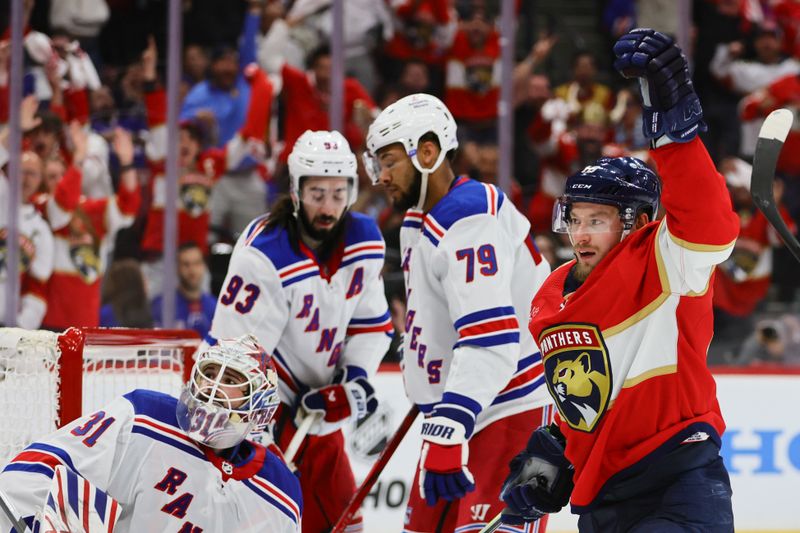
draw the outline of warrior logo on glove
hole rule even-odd
[[[543,331],[538,341],[543,357],[544,371],[547,378],[547,384],[563,419],[574,429],[591,433],[607,409],[611,390],[612,376],[606,347],[600,332],[597,327],[585,324],[562,324]]]

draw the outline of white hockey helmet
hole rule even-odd
[[[177,417],[179,425],[193,440],[216,449],[224,449],[237,445],[251,432],[264,430],[279,406],[277,373],[271,357],[252,335],[244,335],[234,339],[223,339],[198,355],[189,380],[184,387],[177,408]],[[232,397],[229,392],[232,387],[240,387],[240,396]],[[230,383],[232,376],[238,378],[235,383]]]
[[[295,205],[295,209],[299,208],[301,177],[345,177],[350,178],[350,186],[347,204],[348,209],[355,202],[358,194],[357,158],[351,151],[348,142],[342,134],[337,131],[318,131],[306,130],[297,140],[288,158],[288,164],[290,179],[290,191]]]
[[[427,176],[440,166],[448,153],[459,146],[456,134],[457,126],[452,114],[442,101],[434,96],[423,93],[408,95],[392,104],[382,111],[369,127],[366,142],[367,150],[363,157],[366,170],[373,184],[377,184],[380,176],[380,166],[376,157],[378,150],[392,144],[401,143],[414,166],[422,175],[422,184],[418,208],[422,207],[427,188]],[[437,137],[441,150],[438,159],[431,168],[424,169],[417,158],[417,150],[420,137],[430,132]]]

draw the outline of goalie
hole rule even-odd
[[[28,526],[33,528],[34,515],[45,507],[56,470],[63,466],[82,477],[121,506],[115,531],[178,531],[185,533],[236,531],[299,532],[302,504],[298,480],[278,457],[260,445],[244,439],[250,432],[264,430],[278,406],[277,375],[271,358],[249,334],[234,339],[224,340],[200,353],[179,399],[151,390],[135,390],[113,401],[105,408],[69,424],[23,450],[0,472],[0,489]],[[9,531],[12,526],[9,517],[0,512],[0,531]]]

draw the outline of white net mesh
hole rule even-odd
[[[200,342],[189,332],[184,336],[172,334],[162,338],[164,332],[149,330],[89,330],[82,350],[76,354],[62,354],[59,345],[59,335],[50,332],[21,330],[16,328],[0,328],[0,467],[29,443],[57,428],[59,424],[59,408],[70,402],[77,407],[77,394],[81,394],[80,413],[86,414],[97,410],[118,396],[139,388],[154,390],[178,396],[184,379],[184,359]],[[59,375],[59,367],[63,357],[82,357],[82,392],[68,381],[62,386]]]
[[[13,328],[0,328],[0,464],[4,464],[20,450],[38,436],[44,435],[56,429],[58,405],[58,392],[59,378],[57,370],[59,354],[57,346],[57,335],[51,332],[29,331]]]

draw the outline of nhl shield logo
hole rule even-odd
[[[600,331],[596,326],[588,324],[562,324],[543,330],[539,337],[539,341],[548,388],[563,419],[575,430],[590,432],[594,430],[608,407],[611,389],[612,377],[607,350]]]

